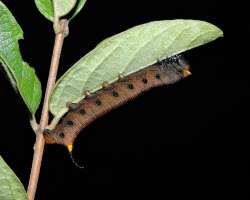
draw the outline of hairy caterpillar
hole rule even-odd
[[[49,130],[47,128],[44,132],[45,140],[47,144],[58,144],[65,145],[68,149],[70,153],[72,152],[74,140],[82,129],[87,126],[96,119],[108,112],[120,106],[144,92],[150,89],[158,86],[171,84],[191,74],[189,70],[190,68],[188,64],[181,55],[176,55],[166,59],[137,72],[125,77],[120,74],[118,81],[117,81],[109,85],[103,82],[103,88],[95,93],[91,94],[87,91],[85,91],[85,98],[78,103],[67,103],[69,110],[68,112],[58,125],[57,124],[54,130]],[[80,167],[73,159],[71,153],[71,158],[76,165]]]

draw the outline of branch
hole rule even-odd
[[[48,105],[49,97],[55,84],[57,73],[63,42],[68,30],[68,21],[66,20],[61,20],[60,23],[60,29],[56,34],[53,52],[52,56],[50,69],[49,74],[43,105],[39,128],[36,135],[36,142],[35,142],[32,166],[29,183],[27,191],[28,196],[29,200],[34,200],[37,187],[38,180],[40,172],[41,165],[44,148],[45,142],[43,135],[43,131],[44,129],[48,124],[49,114],[49,110]]]

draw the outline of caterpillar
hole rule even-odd
[[[104,82],[101,89],[92,94],[88,91],[85,91],[85,98],[78,103],[66,103],[69,110],[66,114],[53,130],[44,129],[44,134],[45,140],[47,144],[60,144],[66,146],[71,156],[72,161],[79,167],[80,167],[74,160],[71,153],[72,153],[74,141],[80,131],[96,119],[108,112],[124,104],[128,101],[136,97],[143,92],[147,91],[152,88],[164,85],[172,84],[183,78],[191,75],[189,63],[180,55],[176,55],[156,63],[144,69],[125,77],[120,74],[118,81],[111,84]]]

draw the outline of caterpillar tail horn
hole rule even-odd
[[[75,160],[73,157],[72,150],[73,152],[73,145],[71,144],[66,146],[68,147],[67,148],[69,152],[71,160],[72,160],[73,164],[77,167],[81,169],[84,169],[85,168],[84,165],[79,165]]]
[[[69,145],[67,145],[67,150],[68,148],[69,153],[72,153],[73,147],[73,145],[71,144]]]

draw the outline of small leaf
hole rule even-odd
[[[53,21],[54,17],[53,5],[52,0],[35,0],[36,7],[37,7],[41,14],[45,16],[48,20]]]
[[[3,200],[28,200],[25,190],[22,184],[19,179],[18,179],[14,173],[8,166],[4,161],[0,155],[0,199]]]
[[[42,14],[49,20],[53,22],[54,21],[58,21],[59,18],[65,15],[67,15],[76,5],[76,8],[71,18],[70,19],[74,18],[80,11],[83,7],[86,2],[86,0],[35,0],[35,3],[37,7],[41,14]]]
[[[21,56],[18,43],[18,40],[23,38],[23,33],[20,27],[10,12],[4,4],[0,1],[0,61],[11,83],[15,90],[19,92],[31,113],[35,113],[39,105],[41,97],[41,87],[40,82],[37,77],[33,68],[31,68],[28,64],[24,62]]]
[[[78,0],[77,5],[77,7],[74,13],[70,19],[73,19],[81,10],[84,6],[87,0]]]
[[[77,1],[78,0],[52,0],[54,9],[54,18],[57,19],[58,19],[63,16],[69,13],[74,7]]]
[[[50,98],[50,102],[49,107],[52,114],[58,119],[67,111],[66,102],[78,102],[84,97],[83,92],[87,90],[94,92],[101,88],[103,82],[105,81],[111,83],[117,80],[120,73],[126,76],[157,62],[157,60],[161,60],[201,45],[214,40],[219,37],[223,36],[223,32],[215,26],[206,22],[193,20],[168,20],[164,21],[157,21],[137,26],[119,34],[109,38],[100,43],[97,47],[82,58],[59,79],[55,88]]]

